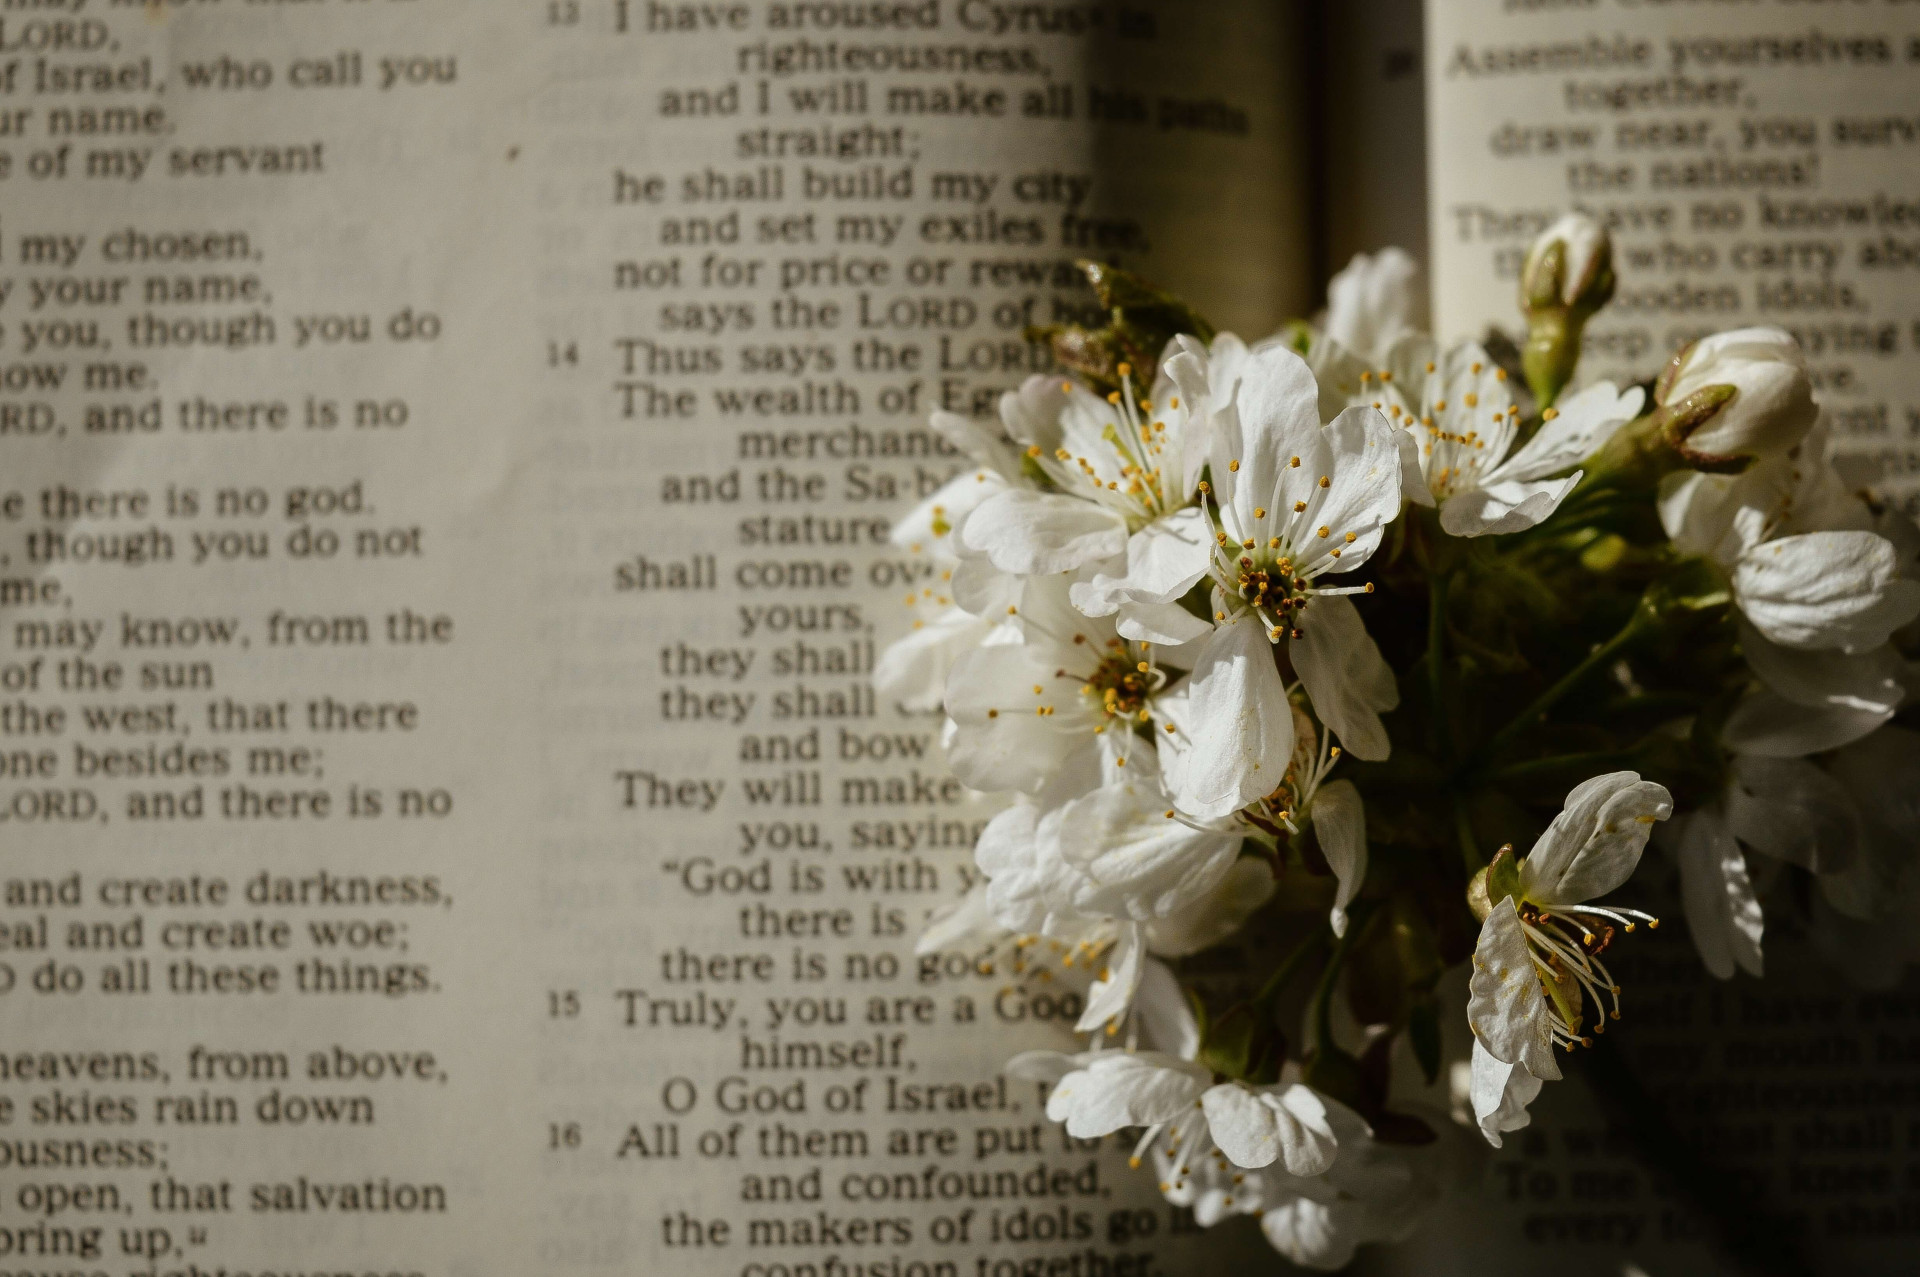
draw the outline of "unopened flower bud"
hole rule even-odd
[[[1782,454],[1798,444],[1819,416],[1802,352],[1790,334],[1772,327],[1755,327],[1714,334],[1680,350],[1656,384],[1656,399],[1667,418],[1668,440],[1685,455],[1706,463]]]
[[[1566,213],[1532,243],[1522,270],[1522,304],[1529,312],[1545,307],[1582,308],[1590,315],[1611,300],[1615,286],[1610,235],[1598,221],[1582,213]]]
[[[1530,247],[1521,275],[1521,304],[1530,328],[1522,359],[1530,387],[1542,408],[1549,406],[1571,379],[1579,357],[1584,324],[1611,299],[1615,286],[1610,235],[1600,223],[1581,213],[1568,213],[1547,229]]]

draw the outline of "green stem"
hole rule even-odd
[[[1426,656],[1430,707],[1430,741],[1435,754],[1442,757],[1450,753],[1445,690],[1446,685],[1444,653],[1446,632],[1446,609],[1450,583],[1450,574],[1442,568],[1431,574],[1429,584],[1428,647]]]
[[[1477,752],[1480,759],[1496,756],[1526,730],[1537,723],[1562,699],[1597,670],[1606,666],[1641,636],[1652,620],[1652,611],[1643,600],[1625,626],[1610,639],[1596,649],[1519,713]]]
[[[1323,1052],[1332,1046],[1331,1021],[1331,1003],[1334,986],[1354,941],[1362,928],[1371,909],[1356,905],[1349,913],[1348,925],[1345,934],[1339,938],[1316,987],[1311,1004],[1311,1018],[1316,1052]]]
[[[1324,945],[1328,931],[1317,926],[1283,961],[1255,996],[1252,1003],[1257,1006],[1265,1005],[1277,997],[1303,965]]]
[[[1457,796],[1453,804],[1456,836],[1459,842],[1463,863],[1470,878],[1487,865],[1488,861],[1478,850],[1477,840],[1463,799]]]
[[[1618,698],[1608,702],[1601,709],[1601,714],[1608,716],[1645,712],[1669,712],[1676,715],[1697,711],[1700,707],[1700,698],[1696,695],[1677,693],[1642,693]]]
[[[1561,770],[1580,769],[1582,776],[1589,776],[1608,769],[1616,770],[1632,761],[1634,754],[1629,751],[1615,750],[1552,756],[1513,764],[1492,771],[1485,779],[1488,785],[1513,784],[1551,775]]]

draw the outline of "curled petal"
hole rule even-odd
[[[1364,809],[1360,793],[1350,781],[1340,780],[1321,787],[1314,796],[1311,813],[1321,850],[1335,874],[1338,883],[1329,922],[1336,936],[1344,936],[1348,922],[1346,910],[1365,879],[1368,863]]]
[[[1542,1088],[1544,1082],[1523,1067],[1498,1060],[1476,1037],[1472,1052],[1470,1094],[1474,1116],[1484,1136],[1493,1147],[1502,1147],[1502,1134],[1528,1126],[1532,1118],[1527,1108]]]
[[[1672,814],[1672,797],[1663,786],[1642,780],[1636,772],[1622,771],[1595,777],[1575,788],[1554,820],[1519,867],[1527,900],[1546,906],[1577,904],[1611,892],[1632,876],[1655,823]]]
[[[1190,507],[1150,523],[1129,537],[1126,548],[1126,570],[1122,576],[1096,575],[1090,582],[1075,584],[1070,592],[1074,606],[1089,616],[1109,616],[1126,603],[1167,603],[1183,595],[1206,574],[1210,560],[1211,534],[1205,513],[1198,507]]]
[[[1099,1031],[1110,1023],[1123,1020],[1129,1012],[1144,975],[1146,956],[1144,940],[1139,925],[1129,924],[1121,927],[1119,938],[1106,956],[1106,968],[1088,991],[1086,1008],[1075,1026],[1075,1032],[1088,1033]]]
[[[1298,1083],[1277,1087],[1253,1088],[1239,1082],[1227,1082],[1209,1088],[1201,1098],[1213,1139],[1224,1155],[1237,1165],[1255,1170],[1280,1162],[1290,1174],[1303,1177],[1319,1175],[1331,1168],[1337,1151],[1337,1141],[1329,1123],[1326,1106],[1312,1089]]]
[[[1440,508],[1440,525],[1450,536],[1467,537],[1510,534],[1533,527],[1551,516],[1579,482],[1581,474],[1577,472],[1564,478],[1540,481],[1509,480],[1470,490],[1451,497]]]
[[[1492,481],[1544,479],[1576,466],[1611,437],[1621,427],[1639,416],[1646,394],[1637,386],[1620,393],[1611,382],[1599,382],[1556,402],[1554,419],[1544,422],[1531,439],[1487,477]]]
[[[1159,1125],[1189,1110],[1205,1086],[1209,1075],[1204,1069],[1181,1060],[1151,1052],[1103,1051],[1093,1055],[1082,1068],[1062,1076],[1048,1099],[1046,1113],[1051,1120],[1065,1123],[1069,1135],[1083,1139],[1096,1138],[1127,1127]]]
[[[1238,854],[1241,837],[1238,831],[1220,832],[1197,829],[1168,815],[1168,801],[1156,781],[1141,779],[1109,784],[1064,807],[1058,840],[1063,855],[1083,875],[1072,902],[1083,913],[1145,921],[1169,916],[1206,896],[1226,874]]]
[[[1739,847],[1720,811],[1704,810],[1681,816],[1662,832],[1662,843],[1670,847],[1679,862],[1683,903],[1694,943],[1708,971],[1718,979],[1730,979],[1738,968],[1758,978],[1764,973],[1761,946],[1764,918]]]
[[[1753,669],[1770,689],[1796,704],[1816,708],[1838,708],[1891,713],[1902,705],[1905,695],[1900,656],[1889,644],[1852,654],[1828,650],[1814,651],[1785,647],[1768,640],[1743,618],[1738,625],[1742,649]]]
[[[1477,1041],[1498,1061],[1522,1067],[1536,1079],[1557,1080],[1562,1076],[1552,1053],[1550,1020],[1540,979],[1535,969],[1514,901],[1509,896],[1496,904],[1483,925],[1475,950],[1469,986],[1468,1019]]]

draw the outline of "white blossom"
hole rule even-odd
[[[1572,790],[1561,812],[1522,861],[1502,879],[1499,858],[1487,876],[1487,912],[1472,961],[1468,1018],[1477,1042],[1473,1087],[1476,1114],[1490,1138],[1518,1124],[1512,1107],[1525,1105],[1531,1083],[1514,1077],[1515,1069],[1543,1082],[1561,1077],[1553,1049],[1585,1042],[1590,1000],[1595,1032],[1619,1012],[1619,990],[1600,957],[1613,938],[1616,924],[1628,931],[1647,916],[1636,911],[1587,903],[1624,883],[1637,865],[1654,823],[1672,814],[1669,792],[1629,771],[1595,777]]]
[[[1707,559],[1725,572],[1732,598],[1755,636],[1786,651],[1761,654],[1756,666],[1790,688],[1803,679],[1811,697],[1823,686],[1857,687],[1875,680],[1872,668],[1831,662],[1824,668],[1809,664],[1797,678],[1784,672],[1800,652],[1837,652],[1852,655],[1868,654],[1885,644],[1891,632],[1920,615],[1920,583],[1902,575],[1903,563],[1892,541],[1859,527],[1833,529],[1819,526],[1832,503],[1796,499],[1808,488],[1791,476],[1796,460],[1783,458],[1737,478],[1699,473],[1671,474],[1662,485],[1659,507],[1662,521],[1678,552]]]
[[[1416,285],[1419,272],[1413,257],[1397,247],[1388,247],[1375,254],[1358,254],[1330,281],[1324,335],[1363,361],[1384,365],[1400,342],[1417,333],[1416,319],[1423,302]]]
[[[1077,382],[1054,375],[1036,375],[1001,399],[1001,414],[1009,434],[1024,450],[1025,463],[1045,476],[1052,490],[1010,486],[981,502],[960,532],[961,545],[986,556],[998,570],[1023,576],[1072,572],[1128,554],[1130,537],[1180,515],[1190,501],[1206,456],[1205,406],[1183,401],[1174,374],[1187,362],[1204,363],[1205,352],[1194,339],[1182,337],[1170,344],[1148,400],[1136,400],[1128,373],[1121,373],[1122,390],[1104,398]],[[1181,375],[1204,382],[1204,371],[1187,371]],[[1152,560],[1151,538],[1141,553]]]
[[[1299,356],[1275,346],[1250,358],[1233,407],[1216,418],[1212,472],[1217,524],[1212,570],[1216,628],[1200,648],[1191,677],[1191,711],[1199,728],[1175,787],[1176,807],[1198,820],[1221,819],[1275,789],[1293,752],[1292,714],[1272,648],[1283,641],[1318,716],[1359,758],[1384,758],[1390,747],[1378,714],[1398,704],[1398,685],[1345,594],[1367,592],[1368,585],[1330,586],[1320,580],[1362,567],[1400,506],[1400,447],[1384,417],[1373,409],[1351,409],[1326,428],[1320,425],[1314,379]]]
[[[1170,682],[1151,645],[1121,638],[1110,618],[1089,618],[1069,605],[1064,576],[1027,580],[1012,617],[1022,641],[981,645],[954,662],[944,703],[950,720],[945,740],[950,765],[961,779],[976,789],[1037,791],[1078,754],[1092,748],[1112,773],[1123,769],[1130,754],[1150,763],[1153,748],[1135,740],[1134,728],[1154,724],[1158,699]]]
[[[1407,473],[1407,496],[1422,505],[1439,505],[1441,526],[1451,535],[1467,537],[1506,534],[1536,526],[1556,510],[1583,477],[1577,465],[1640,412],[1645,396],[1637,387],[1621,393],[1609,382],[1598,383],[1546,410],[1539,430],[1515,451],[1521,417],[1506,374],[1478,344],[1464,343],[1437,360],[1420,350],[1378,373],[1364,373],[1354,401],[1378,408],[1412,437],[1419,466]]]

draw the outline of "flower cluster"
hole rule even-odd
[[[1162,1192],[1205,1224],[1248,1213],[1295,1263],[1338,1268],[1365,1242],[1403,1237],[1441,1182],[1450,1124],[1421,1114],[1416,1094],[1458,1056],[1471,1123],[1496,1146],[1561,1062],[1623,1014],[1609,951],[1655,917],[1620,901],[1655,830],[1673,858],[1692,936],[1712,973],[1759,972],[1767,876],[1749,869],[1748,851],[1811,875],[1815,928],[1857,921],[1865,938],[1832,945],[1871,979],[1912,957],[1920,740],[1895,723],[1916,681],[1902,645],[1920,608],[1920,530],[1840,479],[1798,348],[1772,328],[1721,333],[1687,347],[1651,387],[1578,382],[1582,333],[1614,289],[1606,231],[1573,215],[1541,237],[1523,271],[1524,346],[1439,345],[1416,328],[1413,262],[1395,250],[1357,260],[1334,281],[1326,316],[1254,345],[1212,329],[1188,307],[1108,268],[1089,268],[1113,323],[1048,333],[1060,368],[1003,396],[998,429],[942,412],[932,424],[976,462],[898,525],[897,541],[939,561],[938,584],[909,597],[915,628],[884,655],[876,680],[902,706],[943,712],[946,760],[969,787],[1010,796],[975,848],[984,883],[930,926],[922,948],[961,951],[1015,979],[1081,976],[1083,1052],[1021,1055],[1009,1069],[1048,1086],[1047,1114],[1081,1139],[1139,1128],[1134,1163],[1153,1162]],[[1182,957],[1237,942],[1253,976],[1224,989],[1174,975]],[[1464,1021],[1443,1014],[1451,968],[1466,969]]]

